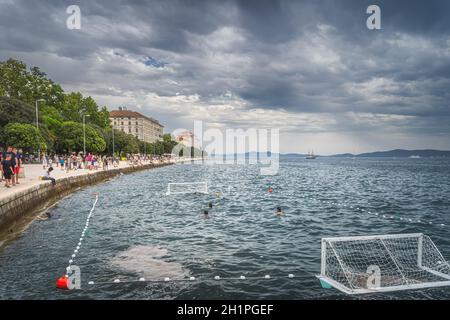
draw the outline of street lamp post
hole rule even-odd
[[[43,102],[46,100],[42,99],[38,99],[35,101],[36,117],[36,127],[38,131],[38,157],[39,163],[41,160],[41,151],[40,147],[39,130],[38,112],[38,102]]]

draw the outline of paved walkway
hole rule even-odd
[[[9,188],[4,187],[4,181],[0,182],[0,201],[14,194],[32,187],[45,183],[50,183],[44,180],[39,180],[39,176],[44,176],[46,171],[41,164],[24,164],[25,172],[25,178],[19,180],[19,184],[13,187]],[[94,170],[82,169],[74,170],[70,170],[67,172],[59,167],[55,167],[51,174],[57,181],[60,178],[83,175],[88,174],[92,174],[104,170],[101,168]],[[108,170],[120,168],[124,168],[129,166],[126,161],[120,161],[118,168],[110,165]],[[175,162],[179,163],[195,161],[202,160],[201,158],[196,158],[192,159],[190,158],[188,159],[179,159]],[[149,162],[144,162],[144,165],[151,163]],[[153,162],[156,164],[159,162]]]
[[[19,184],[13,187],[9,188],[4,187],[4,181],[0,183],[0,201],[5,198],[10,196],[18,192],[23,191],[27,189],[43,183],[48,183],[48,181],[39,180],[39,176],[44,176],[46,170],[44,170],[42,165],[38,164],[28,164],[24,165],[25,171],[25,178],[19,180]],[[59,167],[55,167],[51,174],[57,181],[59,178],[63,178],[88,174],[92,174],[104,170],[101,168],[94,170],[82,169],[74,170],[70,170],[67,172]],[[120,168],[124,168],[129,166],[126,161],[120,161],[119,166],[115,168],[114,166],[109,166],[109,170]]]

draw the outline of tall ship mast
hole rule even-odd
[[[315,159],[316,159],[316,154],[315,156],[314,151],[310,151],[312,152],[308,152],[308,156],[307,154],[306,159],[310,160]]]

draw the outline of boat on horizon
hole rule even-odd
[[[313,151],[311,153],[310,151],[306,157],[307,160],[311,160],[316,159],[316,156]]]

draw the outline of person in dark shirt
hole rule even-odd
[[[12,163],[11,156],[10,154],[4,154],[6,155],[2,156],[1,167],[3,174],[5,178],[5,187],[10,188],[12,183],[12,178],[14,174]]]
[[[7,151],[4,151],[2,155],[2,159],[5,159],[9,154],[12,158],[13,162],[15,162],[15,155],[13,154],[13,150],[12,146],[8,146],[7,149]]]
[[[3,153],[2,158],[5,159],[9,157],[8,163],[12,168],[12,175],[14,175],[15,169],[14,170],[16,161],[15,154],[14,155],[13,150],[12,146],[8,146],[7,151]],[[12,184],[14,187],[15,183],[15,179],[12,180]]]

